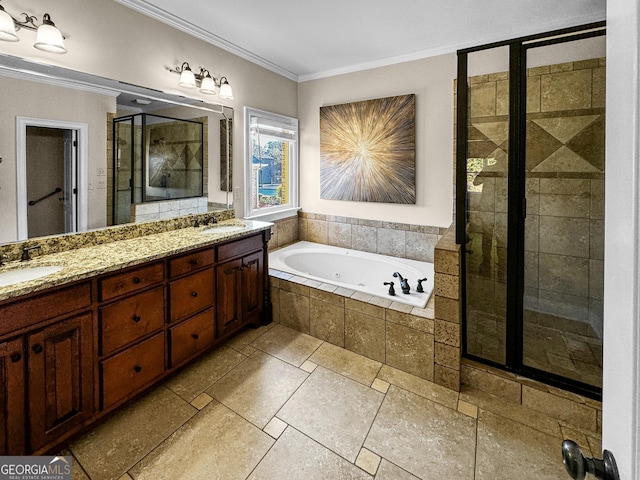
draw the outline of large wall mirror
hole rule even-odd
[[[145,221],[211,210],[231,208],[231,166],[233,109],[219,104],[209,103],[54,66],[41,64],[6,55],[0,55],[0,90],[4,93],[0,118],[0,203],[0,244],[43,236],[102,228],[134,221]]]

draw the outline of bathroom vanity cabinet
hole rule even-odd
[[[119,406],[152,386],[205,351],[225,340],[246,324],[260,325],[269,321],[267,255],[268,229],[245,236],[87,279],[73,284],[0,302],[0,455],[17,455],[48,452]]]

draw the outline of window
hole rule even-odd
[[[298,208],[298,119],[245,107],[245,218],[265,217],[269,219],[277,219],[285,216]]]

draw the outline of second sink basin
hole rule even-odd
[[[7,286],[40,278],[60,271],[64,267],[55,265],[57,266],[44,266],[20,268],[0,273],[0,287]]]
[[[215,234],[230,233],[246,229],[247,227],[244,225],[222,225],[218,226],[213,226],[202,230],[201,233],[210,234]]]

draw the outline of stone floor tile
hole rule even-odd
[[[177,395],[165,387],[158,387],[148,394],[116,412],[112,417],[70,445],[72,453],[92,480],[100,480],[117,479],[170,435],[198,411]]]
[[[315,363],[309,360],[307,360],[299,367],[303,370],[308,373],[312,373],[318,365]]]
[[[212,401],[214,401],[212,397],[205,393],[202,393],[192,401],[190,403],[191,405],[199,410],[201,410]]]
[[[392,384],[453,409],[457,409],[458,393],[449,389],[387,365],[383,365],[378,375],[378,378]]]
[[[165,386],[188,402],[190,402],[239,363],[245,359],[245,356],[230,348],[222,347],[207,354],[182,370],[165,382]]]
[[[58,453],[58,456],[71,456],[72,462],[72,480],[90,480],[86,473],[78,462],[76,458],[72,456],[72,453],[68,450],[64,450]]]
[[[391,384],[387,382],[378,378],[376,378],[371,385],[371,389],[372,388],[382,393],[387,393],[388,390]]]
[[[275,327],[276,323],[270,323],[272,324],[260,326],[259,328],[253,328],[249,327],[244,330],[225,343],[225,346],[232,348],[240,352],[247,346],[274,327]]]
[[[383,458],[379,467],[376,475],[374,480],[419,480],[418,478]]]
[[[486,411],[481,411],[478,421],[476,464],[476,480],[556,480],[568,477],[562,462],[561,451],[561,438],[546,434],[516,422]]]
[[[441,479],[472,480],[474,467],[475,437],[476,421],[463,414],[408,391],[392,386],[389,390],[363,446],[422,479]]]
[[[320,340],[282,325],[277,325],[266,333],[250,344],[252,346],[294,365],[299,366],[303,364],[323,342]]]
[[[284,431],[288,425],[277,417],[273,417],[264,428],[263,431],[271,436],[277,440]]]
[[[127,473],[123,474],[118,480],[133,480],[131,476]]]
[[[207,393],[260,428],[264,428],[269,421],[305,380],[308,376],[305,372],[283,361],[261,352],[257,351],[207,390]]]
[[[523,406],[478,390],[465,389],[460,394],[460,399],[468,403],[478,406],[480,410],[486,410],[535,429],[553,436],[560,437],[560,428],[558,420],[552,418],[546,415]]]
[[[244,480],[272,446],[274,441],[271,437],[220,403],[213,402],[191,419],[129,471],[134,480],[170,480],[184,478],[195,480],[201,479]]]
[[[295,429],[288,427],[264,458],[251,474],[249,480],[297,479],[312,480],[326,480],[330,479],[351,480],[359,480],[372,479],[372,477],[327,448],[314,441]]]
[[[462,400],[458,400],[458,411],[472,418],[477,418],[478,414],[478,407],[475,405],[466,402]]]
[[[356,458],[383,399],[384,395],[352,380],[319,366],[277,414],[279,418],[353,463]]]
[[[309,359],[315,363],[358,382],[368,386],[373,382],[382,365],[381,363],[363,356],[328,343],[323,343],[314,353]]]
[[[381,457],[376,454],[365,448],[362,448],[354,464],[359,467],[371,475],[375,475],[377,471],[381,461]]]

